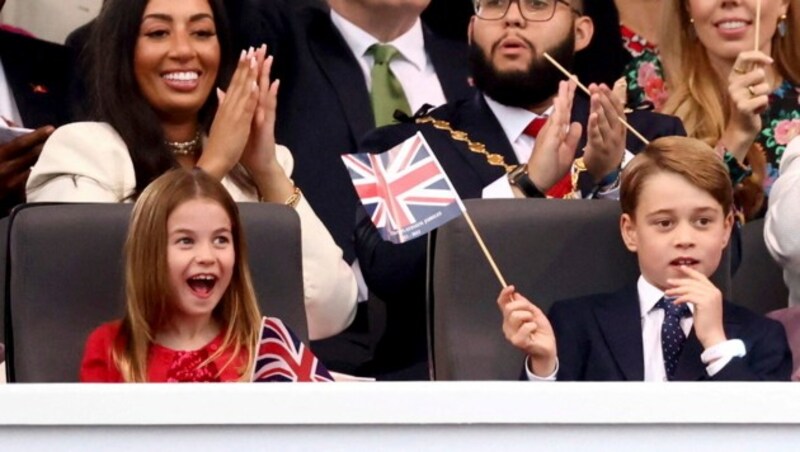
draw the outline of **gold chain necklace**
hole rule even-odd
[[[165,143],[172,153],[177,156],[195,156],[201,148],[202,138],[200,131],[198,131],[194,137],[194,138],[188,141],[179,142],[165,141]]]
[[[519,165],[513,164],[507,164],[503,156],[496,153],[489,152],[483,143],[472,141],[466,132],[453,129],[448,121],[435,119],[429,115],[415,119],[418,124],[431,124],[434,128],[448,132],[454,140],[466,143],[468,149],[472,152],[483,156],[489,165],[503,167],[507,174]]]

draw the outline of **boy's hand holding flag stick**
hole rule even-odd
[[[415,135],[391,149],[380,154],[359,153],[343,155],[342,158],[361,201],[383,239],[395,243],[402,243],[425,234],[463,214],[482,251],[503,288],[507,284],[456,191],[421,133],[417,131]]]
[[[580,82],[576,75],[572,74],[546,52],[542,55],[565,75],[570,79],[575,81],[578,87],[588,95],[592,96],[588,88]],[[628,130],[645,144],[649,144],[649,141],[627,122],[625,118],[618,115],[616,116]]]

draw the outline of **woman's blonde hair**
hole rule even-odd
[[[241,356],[247,358],[240,371],[241,379],[247,379],[252,371],[256,344],[260,328],[260,315],[248,265],[246,247],[237,206],[225,188],[218,182],[201,170],[174,169],[159,177],[144,190],[134,206],[125,247],[125,284],[126,312],[112,353],[113,359],[124,380],[128,382],[146,382],[148,378],[147,360],[149,348],[157,332],[168,322],[171,315],[173,291],[169,282],[167,258],[167,222],[170,215],[178,206],[190,200],[199,198],[212,200],[222,206],[230,219],[235,259],[230,284],[212,314],[224,332],[223,344],[201,365],[205,365],[229,351],[231,357],[219,370],[219,374]]]
[[[662,109],[663,113],[675,115],[682,120],[688,136],[702,140],[713,147],[717,145],[729,120],[730,112],[728,106],[730,102],[726,84],[721,83],[711,64],[703,44],[696,36],[689,12],[688,0],[667,0],[662,3],[662,19],[659,49],[670,96]],[[772,37],[772,55],[777,73],[784,79],[796,85],[800,84],[800,32],[800,0],[790,0],[786,18],[786,35],[781,37],[777,30]],[[762,181],[764,176],[765,158],[760,146],[753,146],[748,153],[748,160],[753,169],[753,177],[745,180],[745,186],[737,190],[737,199],[746,211],[757,211],[763,199]]]
[[[729,101],[726,85],[720,83],[718,77],[712,67],[703,44],[695,35],[688,9],[688,0],[669,0],[663,2],[661,34],[659,41],[660,58],[663,64],[670,95],[663,109],[664,113],[676,115],[681,118],[689,136],[703,140],[713,147],[721,136],[728,120],[729,113],[728,109]],[[800,40],[800,0],[789,0],[786,22],[786,35],[782,37],[776,30],[772,38],[772,54],[778,74],[795,85],[800,84],[800,48],[797,44]]]

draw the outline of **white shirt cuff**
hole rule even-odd
[[[507,175],[504,175],[482,189],[482,199],[504,199],[515,198],[509,181]]]
[[[558,372],[559,368],[559,362],[557,357],[554,371],[549,375],[545,377],[540,377],[536,375],[531,371],[530,362],[530,355],[525,360],[525,370],[527,377],[528,381],[556,381],[556,376]]]
[[[701,361],[705,364],[708,375],[712,377],[720,371],[735,357],[744,357],[746,354],[746,349],[743,341],[736,339],[731,339],[716,345],[705,350],[701,355]]]

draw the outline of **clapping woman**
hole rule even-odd
[[[28,202],[131,202],[156,178],[174,167],[199,167],[222,183],[236,201],[281,202],[296,208],[301,224],[304,290],[310,337],[315,340],[333,335],[347,327],[355,315],[356,283],[350,267],[342,260],[342,252],[289,177],[294,164],[289,150],[274,143],[275,108],[279,82],[269,80],[272,59],[266,56],[266,48],[250,49],[232,56],[222,0],[109,0],[95,23],[90,45],[93,56],[90,85],[95,122],[72,123],[57,130],[47,142],[27,184]]]

